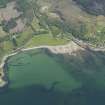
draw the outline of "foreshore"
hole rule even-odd
[[[1,88],[5,86],[5,85],[9,83],[2,78],[5,76],[4,69],[5,63],[8,58],[17,54],[17,52],[15,53],[13,53],[9,55],[4,56],[1,63],[0,68],[0,86]]]
[[[17,50],[14,52],[10,54],[3,57],[2,62],[0,65],[0,75],[1,73],[0,80],[0,87],[4,87],[7,83],[8,85],[8,81],[3,80],[4,75],[5,77],[4,68],[5,64],[8,58],[9,58],[21,52],[28,51],[36,49],[40,49],[44,48],[49,50],[50,51],[54,54],[64,54],[75,55],[74,51],[75,52],[78,50],[85,50],[72,41],[70,42],[69,43],[65,45],[51,46],[46,45],[33,47],[31,48],[22,48],[18,50]]]
[[[12,53],[3,57],[2,62],[0,65],[0,88],[4,87],[7,83],[8,85],[8,81],[3,80],[3,77],[5,77],[4,67],[7,60],[9,58],[21,52],[22,52],[38,49],[44,49],[42,48],[47,49],[52,53],[55,54],[66,54],[76,56],[76,52],[80,50],[84,51],[85,50],[87,49],[93,51],[105,51],[105,49],[97,48],[93,48],[89,45],[83,42],[78,40],[79,39],[73,39],[73,41],[70,41],[68,44],[64,45],[51,46],[47,45],[37,46],[29,48],[23,48],[25,47],[21,48],[20,48],[16,50]]]

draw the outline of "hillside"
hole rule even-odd
[[[91,12],[86,12],[85,8],[90,8],[92,13],[95,10],[89,7],[91,6],[90,4],[98,3],[96,4],[98,5],[102,5],[101,11],[102,9],[104,12],[104,0],[101,1],[103,2],[99,2],[99,0],[91,0],[93,1],[87,0],[37,0],[0,0],[0,57],[1,57],[5,54],[24,46],[29,46],[27,47],[38,45],[58,45],[67,43],[73,37],[83,41],[87,43],[91,43],[93,46],[98,47],[104,47],[105,45],[105,18],[102,12],[98,11],[99,9],[95,8],[96,9],[98,14],[96,15],[89,13]],[[86,6],[83,5],[85,4]]]
[[[74,36],[79,39],[81,39],[85,41],[86,42],[88,42],[97,47],[104,47],[105,43],[105,18],[103,14],[104,14],[104,3],[105,1],[103,0],[99,1],[101,0],[61,0],[63,1],[59,0],[53,1],[49,0],[51,5],[52,2],[52,6],[54,9],[56,11],[61,14],[59,15],[62,16],[64,21],[67,24],[65,25],[69,24],[69,29],[68,29],[72,34]],[[101,4],[102,6],[101,11],[99,8]],[[97,5],[97,7],[92,6],[95,5],[96,3]],[[91,5],[92,3],[93,5]],[[48,0],[47,1],[48,3]],[[98,14],[95,14],[96,13]]]
[[[81,5],[85,11],[87,11],[89,13],[96,15],[105,15],[105,0],[73,0],[78,3],[77,4]]]
[[[105,5],[104,0],[0,0],[0,101],[1,105],[18,105],[105,105]]]

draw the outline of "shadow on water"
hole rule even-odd
[[[34,86],[24,87],[26,88],[11,89],[7,90],[5,93],[0,94],[0,105],[105,105],[105,91],[100,91],[88,90],[84,89],[86,88],[76,89],[69,93],[65,93],[60,91],[53,91],[55,90],[51,91],[47,90],[44,86],[40,85],[32,85]]]
[[[105,81],[105,53],[103,52],[90,52],[86,51],[88,52],[78,52],[77,56],[60,55],[58,56],[59,55],[56,56],[55,54],[55,58],[58,57],[60,58],[57,60],[66,71],[70,74],[72,74],[75,79],[82,81],[82,83],[86,84],[88,83],[93,84],[94,82],[94,85],[96,81],[99,80],[101,84],[101,78],[105,83],[104,79]]]
[[[57,56],[55,55],[52,57],[58,57],[60,58],[56,61],[61,62],[59,63],[63,65],[62,66],[68,73],[69,74],[73,76],[76,80],[81,82],[82,83],[82,87],[80,89],[76,89],[71,92],[67,95],[64,97],[66,97],[64,101],[64,105],[105,105],[105,53],[103,52],[91,52],[85,51],[87,52],[78,52],[78,57],[76,56],[61,55]]]
[[[45,86],[41,85],[35,85],[29,86],[22,88],[12,88],[14,89],[8,88],[4,93],[3,91],[0,95],[0,105],[105,105],[105,54],[101,52],[96,52],[98,53],[93,52],[89,53],[84,52],[80,52],[80,56],[78,53],[78,57],[73,56],[61,55],[52,55],[48,52],[47,52],[49,56],[55,57],[56,61],[60,63],[71,76],[72,73],[73,78],[74,78],[78,81],[80,81],[82,85],[81,86],[80,88],[73,89],[72,91],[68,92],[66,92],[58,90],[55,89],[56,85],[60,84],[59,83],[59,81],[55,81],[50,87],[51,88],[46,88]]]

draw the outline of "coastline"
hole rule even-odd
[[[29,48],[24,48],[18,49],[14,52],[8,55],[6,55],[4,56],[0,65],[0,75],[1,73],[0,78],[0,88],[1,88],[8,84],[8,81],[6,81],[2,78],[5,77],[4,67],[5,67],[6,62],[8,59],[9,58],[20,53],[21,52],[30,51],[31,50],[40,49],[44,48],[49,50],[51,53],[56,54],[65,54],[74,55],[75,57],[75,52],[79,50],[85,50],[82,48],[74,42],[72,41],[69,42],[69,43],[65,45],[51,46],[47,45],[37,46]]]
[[[6,81],[3,79],[5,75],[4,70],[5,64],[8,58],[17,54],[18,52],[4,56],[0,65],[0,75],[1,73],[0,78],[0,88],[1,88],[8,84],[8,81]]]
[[[28,48],[20,47],[22,48],[17,49],[10,54],[4,56],[0,65],[0,88],[1,88],[8,84],[8,81],[6,81],[3,79],[5,76],[4,68],[7,60],[9,60],[7,59],[22,52],[33,50],[38,49],[44,49],[42,48],[47,49],[52,53],[55,54],[66,54],[76,56],[76,52],[80,50],[85,51],[85,50],[94,51],[105,51],[105,48],[95,48],[90,45],[91,44],[85,43],[83,41],[73,38],[72,37],[72,42],[71,40],[68,44],[62,45],[58,45],[54,46],[46,45],[37,46]]]

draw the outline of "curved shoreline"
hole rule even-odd
[[[43,49],[41,48],[47,49],[54,54],[64,54],[75,55],[74,51],[75,52],[78,50],[85,50],[72,41],[69,42],[69,43],[65,45],[51,46],[45,45],[39,46],[28,48],[22,48],[18,49],[14,52],[8,55],[4,56],[0,65],[0,71],[1,75],[0,80],[0,88],[1,88],[8,84],[8,81],[6,81],[2,78],[6,76],[5,75],[4,69],[6,62],[8,59],[9,58],[20,53],[21,52],[22,52],[38,49]]]
[[[83,42],[83,41],[73,38],[72,41],[71,40],[68,44],[64,45],[51,46],[47,45],[37,46],[29,48],[23,48],[15,49],[17,50],[12,53],[3,57],[2,61],[0,65],[0,74],[1,72],[0,81],[0,88],[1,88],[8,84],[8,81],[6,81],[2,78],[5,77],[4,69],[6,62],[8,59],[9,58],[22,52],[33,50],[38,49],[43,49],[41,48],[48,49],[51,53],[56,54],[67,54],[71,55],[76,56],[76,52],[79,50],[83,50],[83,51],[87,49],[87,50],[92,51],[105,51],[105,49],[90,47],[92,46],[88,44]]]
[[[0,67],[0,71],[1,75],[0,80],[0,88],[1,88],[8,84],[8,81],[6,81],[3,79],[5,75],[4,70],[5,64],[8,58],[17,54],[18,53],[12,53],[14,54],[10,54],[3,57]]]

